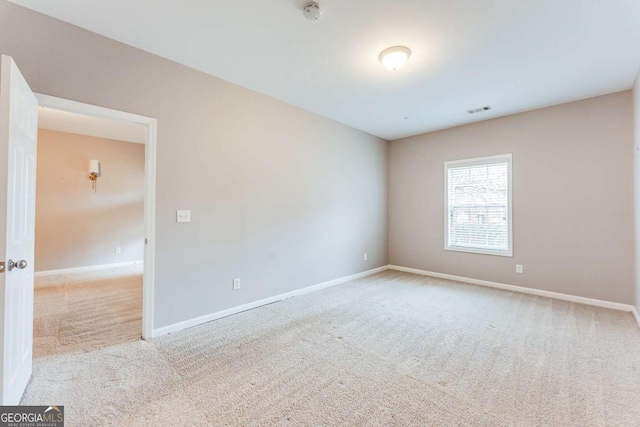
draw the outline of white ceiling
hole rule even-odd
[[[627,89],[631,87],[640,67],[640,0],[319,0],[325,16],[318,22],[305,21],[301,10],[305,0],[183,1],[159,0],[13,0],[14,2],[298,106],[390,140],[406,136]],[[414,52],[407,66],[398,72],[389,72],[377,61],[379,52],[393,45],[406,45]],[[465,110],[491,104],[492,111],[469,116]]]
[[[41,107],[38,113],[38,128],[45,129],[81,135],[85,135],[122,141],[145,144],[145,126],[137,124],[126,122],[93,117],[79,114]]]

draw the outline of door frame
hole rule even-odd
[[[155,217],[156,195],[156,156],[157,134],[157,120],[153,118],[61,98],[35,93],[37,99],[40,106],[94,117],[135,123],[145,126],[145,178],[144,201],[144,226],[146,243],[144,247],[143,297],[142,318],[142,339],[147,340],[153,338],[154,300],[155,244]]]

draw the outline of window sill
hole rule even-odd
[[[461,252],[488,255],[507,257],[513,257],[513,253],[512,250],[506,251],[498,251],[486,250],[474,248],[458,247],[447,246],[444,248],[446,251]]]

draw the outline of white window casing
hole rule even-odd
[[[501,155],[445,162],[444,167],[444,246],[444,250],[513,257],[512,185],[512,154]]]

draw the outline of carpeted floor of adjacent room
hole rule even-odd
[[[140,340],[142,328],[142,276],[143,266],[141,264],[99,270],[49,275],[35,278],[34,309],[34,344],[33,349],[35,358],[50,355],[90,351],[123,343]]]
[[[243,425],[456,426],[640,426],[640,330],[628,313],[392,271],[388,271],[331,288],[262,307],[149,341],[127,342],[113,346],[45,356],[35,360],[33,377],[21,404],[64,405],[68,426],[118,425],[123,426],[190,425],[201,426]]]

